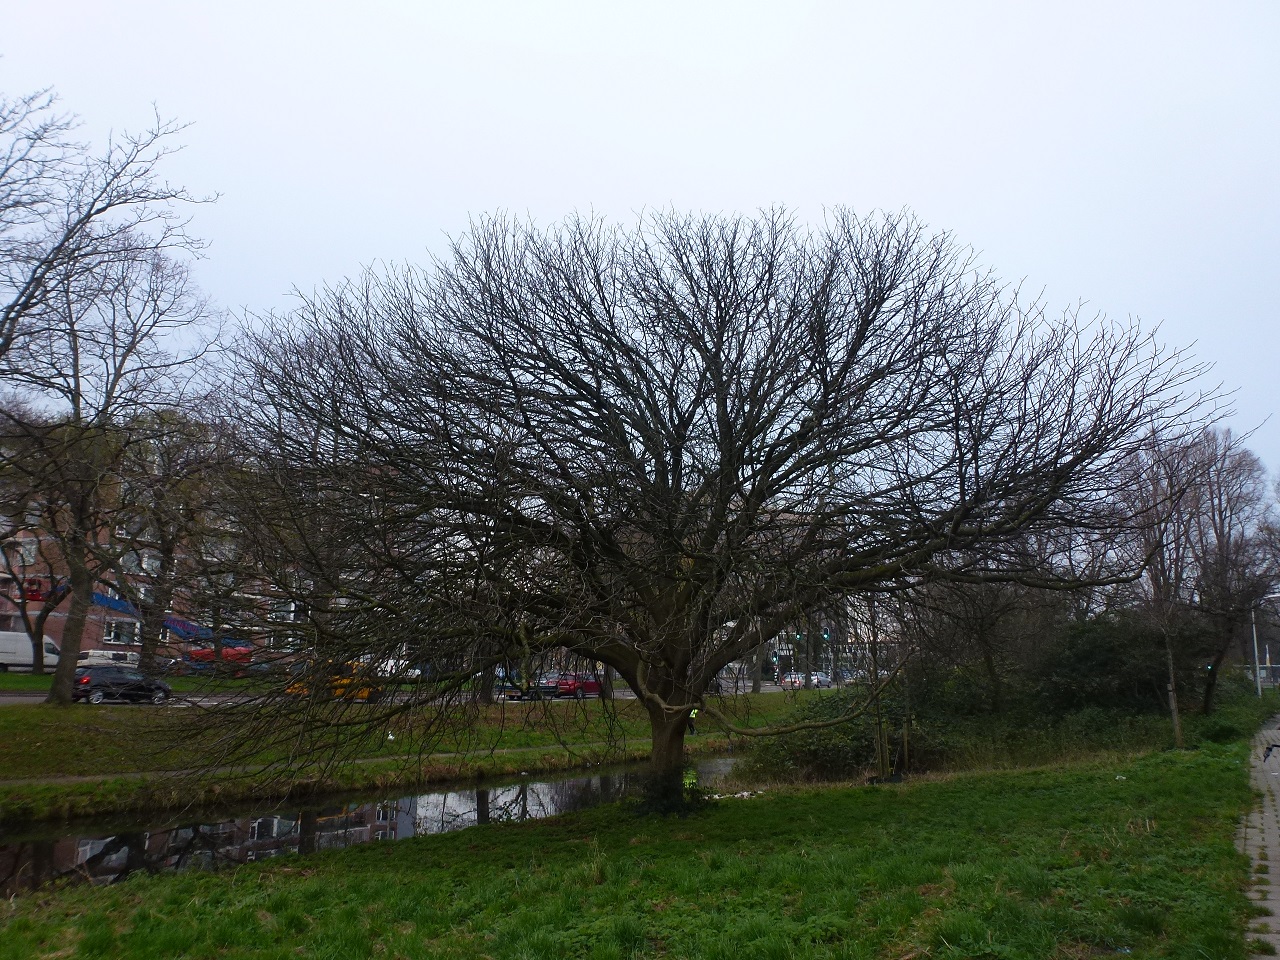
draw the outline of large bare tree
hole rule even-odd
[[[1149,432],[1178,431],[1199,406],[1194,369],[1135,327],[1068,316],[1052,320],[976,268],[967,252],[906,215],[859,216],[837,209],[818,230],[801,227],[783,210],[751,217],[650,214],[628,229],[578,217],[547,230],[501,218],[482,220],[430,269],[387,269],[306,297],[295,313],[269,322],[237,367],[253,381],[240,419],[255,430],[259,468],[324,516],[311,530],[290,530],[305,563],[334,566],[323,579],[334,640],[356,650],[378,631],[414,623],[414,637],[456,650],[471,668],[558,651],[617,670],[649,712],[657,773],[679,769],[688,717],[696,707],[741,730],[706,693],[721,668],[749,657],[767,640],[850,596],[892,590],[933,578],[1046,578],[1043,557],[1030,569],[1021,544],[1033,532],[1074,530],[1077,545],[1114,527],[1118,465]]]

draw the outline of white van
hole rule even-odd
[[[78,656],[78,667],[119,664],[136,668],[140,662],[140,654],[132,651],[124,651],[102,650],[81,651]]]
[[[33,666],[33,653],[31,640],[24,631],[0,631],[0,672],[5,672],[11,669],[31,670]],[[60,653],[59,649],[47,636],[43,638],[45,671],[52,671],[58,666]]]

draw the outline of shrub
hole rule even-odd
[[[869,710],[853,720],[834,726],[805,730],[764,739],[753,745],[752,764],[759,772],[775,778],[802,779],[845,778],[858,775],[876,765],[877,753],[876,745],[877,725],[873,712]],[[832,720],[864,703],[865,690],[845,689],[803,702],[781,722],[787,724],[804,721],[823,721]],[[907,714],[903,698],[898,693],[881,696],[882,729],[887,732],[891,754],[899,758],[894,767],[901,766],[901,729]]]
[[[932,704],[923,704],[909,718],[910,771],[1051,765],[1104,752],[1137,752],[1172,747],[1172,727],[1167,713],[1091,706],[1061,714],[1025,709],[998,716],[949,715]],[[760,777],[791,780],[845,779],[861,775],[876,765],[874,718],[864,715],[846,724],[794,733],[760,741],[752,751],[750,774]],[[1226,743],[1248,738],[1278,707],[1275,691],[1259,700],[1250,685],[1224,683],[1218,709],[1207,717],[1194,712],[1183,713],[1185,743],[1192,748],[1205,743]],[[779,722],[834,718],[849,707],[857,692],[842,692],[803,703]],[[882,710],[898,772],[903,767],[899,745],[906,715],[904,699],[891,695],[883,698]]]
[[[1120,613],[1069,624],[1048,646],[1032,671],[1031,686],[1038,707],[1060,715],[1088,707],[1120,707],[1133,711],[1165,711],[1168,674],[1165,632],[1144,617],[1130,613]],[[1177,683],[1184,693],[1199,695],[1202,685],[1204,626],[1195,620],[1182,620],[1172,627],[1168,638],[1173,647]]]

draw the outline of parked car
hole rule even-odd
[[[420,680],[422,676],[421,668],[413,665],[403,659],[389,658],[376,661],[374,665],[374,672],[381,679],[412,682]]]
[[[120,665],[136,669],[140,668],[141,655],[137,652],[99,649],[80,652],[77,659],[77,667],[83,667],[99,665]],[[177,661],[171,657],[157,655],[153,657],[152,668],[156,673],[165,674],[176,672]]]
[[[297,662],[290,668],[293,678],[284,691],[287,695],[304,697],[312,695],[313,682],[319,682],[331,698],[371,704],[381,697],[381,688],[370,678],[367,665],[353,662],[318,664],[311,662]]]
[[[785,689],[802,689],[806,687],[806,674],[798,672],[792,672],[784,675],[778,683]],[[833,682],[828,674],[818,671],[814,671],[809,674],[809,687],[814,688],[829,688],[833,686]]]
[[[149,677],[130,666],[114,665],[95,665],[77,668],[73,685],[73,700],[99,704],[107,700],[118,700],[159,704],[168,700],[172,694],[171,688],[161,680]]]
[[[833,682],[837,685],[846,685],[867,679],[867,675],[865,671],[859,669],[841,668],[833,672]]]
[[[511,671],[499,667],[495,672],[492,692],[495,697],[514,700],[523,698],[523,686],[521,678],[517,671]],[[482,676],[481,672],[473,676],[473,682],[479,682]]]
[[[545,674],[526,681],[519,679],[513,681],[504,679],[495,684],[495,693],[500,692],[509,700],[533,700],[552,699],[560,696],[559,674]]]
[[[588,696],[599,696],[601,692],[600,682],[593,676],[588,674],[569,672],[561,672],[557,678],[557,696],[582,699]]]
[[[223,669],[233,672],[237,676],[245,676],[252,664],[255,648],[249,644],[228,643],[222,644],[218,658],[219,649],[212,646],[193,647],[185,656],[185,667],[189,670],[195,672]]]
[[[78,654],[77,663],[78,667],[83,667],[99,665],[122,665],[134,668],[139,666],[140,654],[133,651],[123,651],[102,649],[83,651]]]
[[[33,668],[33,652],[31,640],[25,631],[0,631],[0,673],[15,668],[30,670]],[[60,654],[59,648],[47,637],[43,637],[45,671],[50,671],[56,668]]]

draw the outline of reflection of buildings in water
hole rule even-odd
[[[58,878],[74,877],[96,884],[114,883],[139,870],[154,872],[255,861],[286,854],[341,848],[352,844],[452,831],[480,823],[519,822],[582,809],[622,799],[634,783],[635,774],[623,772],[549,782],[533,782],[418,795],[391,800],[313,808],[197,824],[121,832],[107,837],[39,839],[0,846],[0,896],[35,889]]]
[[[0,893],[7,897],[18,891],[34,889],[55,879],[59,874],[59,863],[65,858],[60,855],[68,847],[74,847],[75,841],[42,839],[0,846]]]
[[[626,789],[627,777],[617,775],[601,775],[595,777],[539,783],[528,783],[491,787],[479,787],[474,790],[420,795],[409,799],[412,806],[412,834],[430,834],[448,832],[477,824],[521,821],[539,819],[620,799]]]
[[[406,805],[410,821],[408,827],[410,835],[434,834],[454,831],[482,822],[487,822],[494,818],[494,797],[497,792],[494,788],[478,788],[473,790],[418,795],[407,799]]]
[[[300,811],[290,815],[279,814],[154,830],[123,832],[104,837],[78,839],[38,840],[0,846],[0,892],[7,896],[62,878],[77,878],[97,885],[116,882],[137,871],[157,872],[190,868],[211,868],[225,864],[250,862],[295,852],[310,852],[410,834],[397,810],[406,802],[389,801]]]
[[[96,884],[116,882],[137,871],[157,872],[197,866],[208,867],[229,859],[227,844],[231,824],[219,823],[148,831],[127,831],[103,838],[35,840],[0,847],[0,892],[6,895],[33,889],[54,880],[69,877]]]

